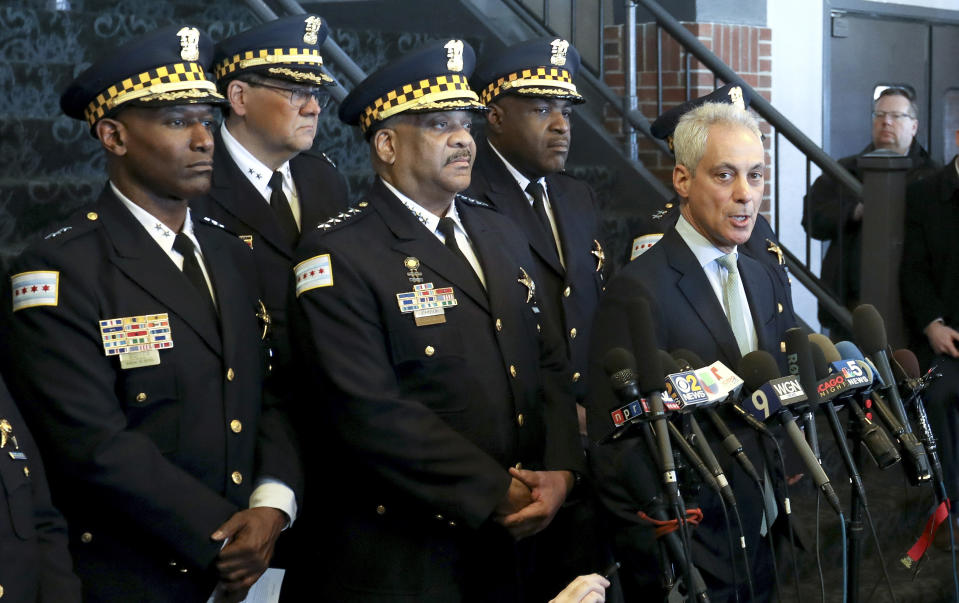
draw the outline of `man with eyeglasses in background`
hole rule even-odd
[[[323,19],[313,14],[302,14],[267,22],[217,43],[213,62],[219,90],[229,102],[224,121],[215,134],[214,167],[209,193],[193,205],[252,247],[257,273],[248,277],[257,279],[271,323],[271,374],[267,377],[265,395],[296,401],[298,397],[287,326],[294,321],[287,316],[287,293],[292,290],[293,254],[301,235],[348,208],[348,193],[345,180],[325,154],[312,150],[320,114],[330,97],[326,90],[336,82],[324,71],[320,49],[330,30]],[[302,558],[300,534],[311,520],[311,485],[307,485],[299,520],[278,541],[276,565],[288,568],[288,579],[284,585],[285,596],[291,596],[297,577],[296,561]]]
[[[812,238],[830,243],[821,267],[821,278],[834,295],[850,310],[859,305],[860,289],[859,277],[861,258],[861,231],[864,203],[825,172],[813,184],[804,203],[803,226]],[[899,87],[883,89],[873,105],[872,118],[872,141],[861,153],[839,159],[840,165],[861,181],[862,177],[857,167],[857,160],[860,155],[883,149],[909,157],[913,163],[907,174],[907,183],[913,182],[934,172],[939,166],[915,138],[918,127],[918,108],[910,90]],[[852,335],[838,324],[824,308],[820,306],[819,319],[823,327],[828,329],[833,339],[851,339]]]

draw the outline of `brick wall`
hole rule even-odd
[[[664,30],[661,36],[662,91],[662,110],[658,107],[657,26],[653,23],[637,25],[636,45],[638,105],[640,112],[652,122],[658,114],[686,100],[707,94],[726,82],[715,80],[711,71],[688,53]],[[753,26],[705,23],[684,23],[683,25],[755,90],[770,101],[771,87],[771,29]],[[606,26],[604,33],[604,76],[606,84],[619,94],[625,94],[625,76],[624,25]],[[663,154],[640,133],[638,137],[639,160],[671,189],[672,158]],[[761,119],[761,130],[766,136],[766,192],[761,210],[768,213],[772,175],[771,168],[771,127]],[[605,107],[605,125],[611,133],[622,138],[622,118],[610,107]]]

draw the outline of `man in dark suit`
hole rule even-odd
[[[318,15],[304,14],[270,21],[217,43],[214,53],[214,68],[218,89],[228,100],[225,120],[215,135],[214,168],[209,193],[192,204],[199,212],[217,220],[252,247],[259,284],[272,320],[272,339],[275,368],[283,369],[290,363],[286,310],[293,254],[301,234],[349,207],[345,180],[325,154],[311,150],[315,140],[319,114],[329,101],[328,88],[336,83],[323,70],[323,59],[319,51],[329,32],[327,24]]]
[[[951,499],[959,495],[959,411],[956,404],[959,393],[959,274],[959,258],[956,251],[954,228],[959,219],[959,158],[955,158],[938,172],[909,186],[907,190],[904,250],[900,273],[901,296],[904,320],[908,330],[910,346],[917,354],[923,369],[935,364],[944,377],[935,381],[926,394],[928,415],[938,441],[947,492]],[[955,136],[959,142],[959,130]]]
[[[863,199],[857,197],[826,173],[816,179],[804,200],[802,223],[810,237],[829,242],[829,247],[822,261],[821,278],[841,303],[852,311],[860,304],[861,228],[865,207]],[[873,104],[872,119],[872,141],[858,154],[840,158],[838,163],[860,181],[862,177],[857,166],[858,156],[881,149],[908,157],[912,164],[907,173],[907,185],[933,173],[941,167],[919,143],[915,137],[918,130],[918,107],[911,91],[904,88],[892,87],[883,90]],[[834,340],[852,339],[852,334],[838,324],[821,305],[818,318]]]
[[[113,51],[77,77],[60,98],[66,115],[87,121],[105,151],[109,180],[99,200],[25,251],[13,264],[5,323],[4,364],[13,394],[30,402],[23,407],[50,468],[53,496],[70,523],[70,544],[87,601],[201,601],[215,591],[220,600],[239,601],[267,567],[277,535],[296,515],[293,487],[300,481],[296,455],[289,442],[291,429],[282,408],[260,399],[266,359],[258,313],[265,316],[255,287],[243,276],[254,268],[249,248],[212,222],[190,213],[187,200],[207,192],[212,168],[214,105],[224,99],[206,77],[213,43],[194,27],[164,27]]]
[[[341,601],[394,601],[401,597],[428,602],[525,601],[524,580],[536,568],[536,534],[550,523],[584,465],[562,349],[538,323],[536,268],[522,233],[485,203],[456,194],[468,186],[474,154],[470,112],[484,109],[466,83],[475,62],[473,50],[459,39],[431,44],[392,62],[359,84],[340,107],[341,120],[359,126],[367,138],[377,178],[370,193],[344,218],[330,220],[303,240],[295,273],[297,299],[306,317],[307,355],[313,371],[305,376],[325,389],[307,405],[315,414],[302,423],[330,425],[337,461],[326,466],[323,477],[338,490],[331,498],[332,509],[318,534],[337,553],[326,565],[319,599]]]
[[[717,89],[709,94],[686,102],[667,111],[657,118],[651,126],[651,131],[654,136],[666,141],[672,151],[673,145],[673,134],[680,118],[695,107],[708,102],[719,102],[732,104],[744,109],[748,108],[751,99],[747,91],[738,83],[734,82]],[[778,240],[769,223],[764,216],[758,213],[750,238],[738,249],[744,254],[772,266],[781,277],[787,287],[791,292],[791,282]],[[663,234],[674,227],[680,215],[680,203],[678,197],[673,197],[661,209],[656,211],[645,220],[633,242],[630,259],[635,259],[662,238]],[[791,295],[789,300],[791,308]]]
[[[551,37],[522,42],[488,57],[479,66],[472,80],[482,102],[489,107],[485,125],[486,139],[477,142],[477,155],[467,195],[487,202],[509,218],[523,231],[530,243],[530,249],[538,270],[538,297],[548,325],[565,344],[580,420],[580,430],[585,433],[585,410],[582,405],[587,391],[586,370],[590,331],[603,286],[605,256],[599,233],[599,215],[595,193],[588,184],[564,173],[571,140],[571,118],[573,105],[585,102],[573,82],[581,61],[578,51],[564,39]],[[564,541],[576,537],[581,544],[572,552],[561,546],[543,547],[558,554],[552,562],[551,584],[543,586],[544,599],[578,575],[608,567],[610,560],[603,544],[590,497],[568,502],[544,537]]]
[[[45,471],[38,448],[5,385],[0,380],[0,480],[3,494],[0,498],[0,549],[4,560],[0,567],[0,598],[21,603],[78,603],[81,599],[81,585],[73,573],[68,543],[66,522],[52,502]]]
[[[659,242],[624,268],[610,282],[595,321],[591,360],[589,433],[597,441],[614,430],[610,412],[619,406],[601,364],[606,352],[615,347],[631,348],[628,311],[632,300],[641,298],[648,303],[654,323],[657,347],[664,350],[689,349],[709,363],[719,360],[733,369],[747,352],[761,348],[773,354],[785,366],[781,345],[782,332],[795,325],[783,281],[771,267],[736,251],[749,240],[764,191],[764,151],[758,124],[748,112],[730,104],[706,103],[682,116],[674,136],[676,160],[672,181],[681,201],[681,217]],[[597,446],[592,462],[606,505],[620,520],[614,536],[626,571],[620,571],[627,600],[657,587],[651,528],[635,516],[648,501],[636,499],[630,482],[642,468],[654,466],[636,440]],[[731,601],[750,597],[740,568],[740,584],[732,584],[732,563],[742,566],[738,558],[731,561],[718,498],[704,488],[696,503],[687,499],[687,507],[701,507],[705,518],[692,532],[692,558],[705,577],[712,601]],[[764,600],[770,596],[772,572],[766,543],[759,538],[763,518],[763,498],[748,476],[724,456],[721,462],[738,499],[757,598]],[[749,444],[754,438],[739,434],[754,465],[760,463],[757,449]],[[722,441],[707,425],[702,425],[710,442]]]

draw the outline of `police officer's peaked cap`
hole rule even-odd
[[[511,46],[488,58],[479,66],[473,79],[474,87],[480,94],[482,103],[490,103],[505,94],[514,94],[523,96],[567,99],[575,103],[586,102],[573,82],[581,62],[579,53],[566,39],[548,37],[524,42]]]
[[[220,42],[216,45],[214,59],[214,72],[223,89],[224,82],[246,73],[256,73],[262,76],[316,86],[335,85],[335,81],[322,70],[323,64],[320,48],[328,36],[329,29],[325,21],[315,14],[304,14],[285,17],[264,23]]]
[[[154,107],[169,105],[207,103],[219,104],[225,102],[224,97],[218,93],[214,82],[207,75],[212,63],[213,44],[209,37],[194,27],[186,25],[175,25],[156,30],[129,42],[104,56],[77,77],[60,96],[60,107],[71,118],[86,120],[92,128],[99,120],[115,113],[121,108],[132,105]]]
[[[750,99],[748,89],[737,82],[733,82],[713,91],[709,94],[686,102],[667,111],[658,117],[651,126],[651,133],[657,138],[665,140],[669,143],[670,149],[672,149],[672,136],[682,116],[694,109],[706,103],[722,103],[733,104],[744,110],[749,107]]]
[[[475,65],[475,53],[470,45],[457,38],[436,42],[405,55],[370,75],[352,90],[342,103],[339,110],[339,118],[347,124],[360,126],[365,134],[376,124],[400,113],[418,113],[455,110],[485,111],[485,106],[479,102],[477,94],[470,89],[468,79]]]

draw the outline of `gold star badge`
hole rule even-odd
[[[258,309],[256,313],[256,316],[259,320],[262,327],[261,339],[265,340],[270,331],[272,324],[272,319],[265,305],[262,300],[258,300]]]
[[[594,240],[594,248],[591,252],[597,259],[597,264],[595,270],[597,272],[601,271],[605,261],[605,254],[598,240]]]
[[[783,253],[781,247],[772,241],[766,238],[767,246],[768,244],[767,250],[768,252],[776,254],[779,264],[782,265],[784,264],[784,260]]]
[[[7,445],[9,440],[12,436],[12,427],[7,419],[0,419],[0,449],[5,448]]]
[[[526,303],[530,303],[534,296],[536,287],[534,282],[522,266],[520,269],[520,277],[518,278],[518,282],[526,287],[527,287],[527,294]]]

